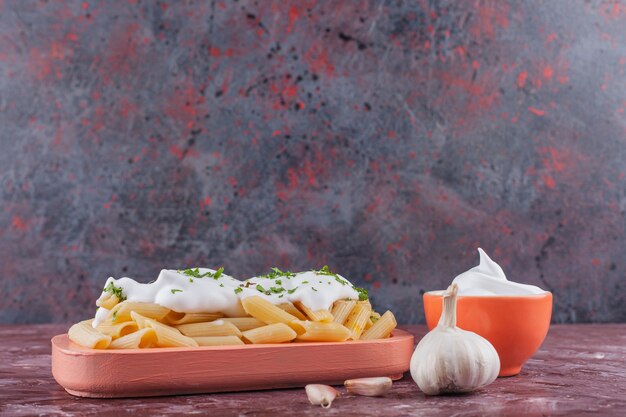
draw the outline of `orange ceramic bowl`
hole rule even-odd
[[[489,341],[494,347],[498,353],[501,364],[499,376],[512,376],[518,374],[524,364],[538,349],[542,343],[549,329],[552,309],[552,295],[549,291],[544,294],[524,296],[458,296],[457,303],[457,326],[462,329],[477,333]],[[438,323],[442,311],[443,291],[433,291],[423,294],[424,308],[428,328],[432,330]]]

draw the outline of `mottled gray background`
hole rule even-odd
[[[510,279],[542,286],[555,294],[554,322],[625,322],[624,285],[626,270],[626,3],[622,1],[258,1],[169,2],[127,1],[0,1],[0,322],[69,322],[91,315],[106,277],[127,275],[149,282],[162,267],[225,266],[227,273],[244,278],[274,266],[296,270],[328,265],[370,291],[376,308],[391,308],[404,323],[424,322],[420,292],[444,288],[455,275],[476,264],[479,244],[500,263]]]

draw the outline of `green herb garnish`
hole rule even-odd
[[[299,288],[297,287],[292,289],[291,289],[287,291],[289,293],[287,294],[292,294]]]
[[[115,322],[117,318],[117,313],[119,312],[115,311],[114,311],[112,315],[112,321]]]
[[[123,294],[123,289],[120,287],[116,287],[113,282],[110,282],[103,290],[103,292],[108,292],[114,295],[118,298],[119,302],[123,302],[127,299]]]
[[[178,292],[182,292],[182,290],[178,289],[171,289],[171,293],[174,294]]]
[[[257,284],[255,288],[257,289],[257,291],[265,293],[268,291],[264,289],[264,287],[259,284]]]
[[[224,287],[224,284],[222,283],[220,283],[220,287]]]
[[[282,280],[277,280],[274,282],[278,285],[282,285]]]
[[[370,318],[372,321],[374,323],[379,320],[379,317],[377,317],[372,315],[371,317],[370,315]]]
[[[270,272],[267,274],[260,276],[263,278],[275,279],[281,277],[285,277],[289,279],[294,276],[296,274],[289,271],[283,271],[276,267],[272,267]]]
[[[310,282],[306,281],[303,281],[302,284],[307,284]]]
[[[270,287],[270,291],[274,293],[280,293],[285,291],[286,290],[282,287]]]
[[[357,291],[357,292],[359,296],[359,301],[364,301],[368,299],[368,292],[365,288],[359,287],[354,287],[355,291]]]
[[[336,281],[345,286],[345,285],[350,284],[347,281],[342,279],[337,276],[334,277]]]
[[[317,293],[317,289],[315,287],[311,287],[313,291],[316,291]]]
[[[209,271],[204,273],[200,273],[199,268],[197,267],[195,268],[190,268],[178,271],[178,272],[194,278],[199,278],[210,277],[215,279],[219,279],[223,272],[225,268],[221,267],[213,273]]]
[[[239,287],[235,289],[234,288],[234,293],[237,294],[242,292],[243,290],[243,289]]]
[[[221,267],[213,274],[213,278],[216,280],[219,279],[222,274],[225,268]]]

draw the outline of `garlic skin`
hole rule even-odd
[[[490,342],[479,335],[456,327],[456,303],[458,287],[454,282],[444,294],[443,300],[444,306],[438,325],[419,342],[411,358],[410,367],[411,376],[423,392],[428,395],[469,392],[490,384],[496,379],[500,369],[500,362],[498,354]]]
[[[305,386],[305,390],[309,401],[312,405],[320,405],[324,408],[329,408],[336,397],[339,396],[339,392],[332,387],[327,385],[319,384],[310,384]]]
[[[344,385],[348,393],[366,396],[383,396],[392,388],[392,380],[388,377],[371,377],[369,378],[361,378],[344,381]]]

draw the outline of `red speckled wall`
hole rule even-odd
[[[626,9],[625,1],[250,1],[3,1],[0,8],[0,322],[73,322],[93,314],[94,302],[107,277],[129,276],[148,282],[164,267],[224,266],[229,274],[243,279],[275,266],[297,271],[326,265],[367,289],[378,309],[392,308],[401,322],[423,322],[420,292],[444,288],[456,275],[477,263],[477,246],[485,248],[512,280],[534,284],[554,292],[554,322],[625,321],[626,227]]]

